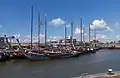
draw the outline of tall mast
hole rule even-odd
[[[80,40],[82,44],[82,16],[80,19],[80,29],[81,31],[80,36]]]
[[[41,24],[40,17],[40,13],[38,11],[38,49],[40,52],[40,22]]]
[[[47,44],[46,45],[47,36],[47,22],[46,13],[45,16],[45,47]]]
[[[94,29],[94,39],[95,43],[94,41],[95,45],[94,47],[96,47],[96,29]]]
[[[85,32],[84,34],[85,29],[83,27],[83,42],[85,42]]]
[[[65,49],[66,47],[66,40],[67,32],[66,23],[65,25]]]
[[[32,43],[32,39],[33,35],[32,37],[33,33],[33,5],[31,8],[31,51],[32,49],[32,45],[33,47]]]
[[[88,34],[88,42],[90,43],[91,36],[90,33],[91,29],[90,31],[90,25],[89,23]]]
[[[71,46],[73,42],[73,22],[71,22]]]

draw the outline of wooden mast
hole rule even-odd
[[[40,22],[41,24],[40,17],[40,13],[38,11],[38,50],[40,53]]]
[[[80,40],[82,44],[82,16],[80,19],[80,32],[81,30],[80,35]]]
[[[94,42],[95,40],[94,45],[95,43],[94,47],[96,47],[96,29],[94,29]]]
[[[84,34],[85,29],[83,27],[83,43],[85,43],[85,32]]]
[[[46,45],[47,37],[47,22],[46,13],[45,16],[45,48],[47,44]]]
[[[73,42],[73,22],[71,22],[71,46]]]
[[[66,23],[65,26],[65,32],[64,30],[65,34],[65,49],[66,47],[66,40],[67,32]]]
[[[32,39],[33,35],[32,37],[33,33],[33,5],[31,8],[31,51],[32,49],[32,45],[33,47],[32,43]]]
[[[73,26],[73,22],[71,22],[71,43],[72,49],[76,50],[75,49],[75,47],[73,41],[73,33],[74,27]]]
[[[88,32],[88,41],[90,45],[91,34],[90,36],[90,30],[91,32],[90,28],[90,24],[89,23]]]

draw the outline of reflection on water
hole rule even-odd
[[[82,73],[87,73],[85,72],[92,73],[97,73],[106,72],[108,68],[113,68],[115,70],[120,70],[120,50],[101,50],[94,54],[90,54],[82,56],[81,56],[78,58],[63,59],[55,60],[51,60],[39,62],[32,62],[25,60],[12,60],[11,62],[1,63],[0,64],[0,78],[70,78],[74,76],[78,76]]]

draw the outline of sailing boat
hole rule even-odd
[[[66,24],[65,24],[65,49],[63,49],[59,51],[59,50],[58,51],[53,51],[49,53],[46,53],[47,56],[51,59],[64,59],[64,58],[72,58],[72,57],[78,57],[79,56],[79,53],[76,52],[76,51],[73,50],[66,50],[67,48],[66,48],[66,35],[67,33],[66,33]],[[72,45],[71,46],[73,47]],[[72,29],[73,29],[73,28]],[[72,43],[71,43],[72,44]]]
[[[27,53],[26,58],[27,56],[27,59],[31,61],[35,61],[48,60],[49,59],[46,55],[39,52],[40,50],[39,43],[39,39],[38,42],[38,51],[33,50],[32,47],[32,40],[33,26],[33,7],[32,5],[31,12],[32,10],[31,15],[31,51]],[[40,30],[40,14],[38,12],[38,30]],[[38,31],[38,35],[40,34],[40,31]],[[40,36],[38,36],[38,37],[39,37]]]
[[[92,46],[91,48],[90,37],[91,37],[90,30],[91,32],[90,27],[90,23],[89,26],[88,30],[89,34],[89,38],[88,36],[89,40],[89,46],[87,48],[87,53],[96,53],[96,51]]]

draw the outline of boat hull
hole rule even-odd
[[[61,59],[68,58],[77,57],[81,54],[78,53],[74,53],[74,54],[69,53],[63,54],[56,53],[54,54],[47,54],[47,56],[51,59]]]
[[[4,62],[10,60],[10,56],[4,53],[0,53],[0,62]]]
[[[50,59],[45,55],[33,54],[29,54],[25,56],[27,57],[26,58],[31,61],[42,61]]]
[[[13,53],[11,59],[25,59],[26,58],[24,53]]]

